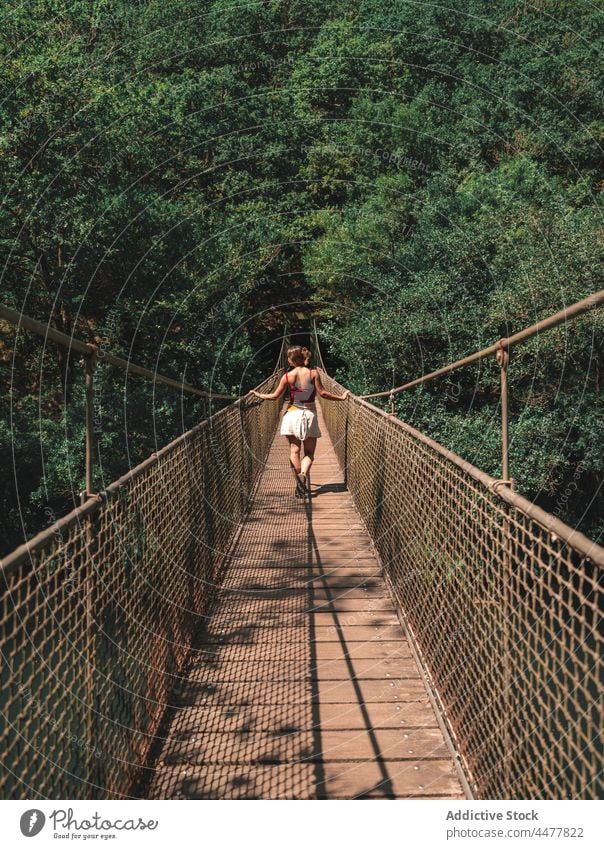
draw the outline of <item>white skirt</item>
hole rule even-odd
[[[317,438],[322,436],[319,426],[316,412],[307,407],[294,409],[290,406],[283,416],[281,423],[280,435],[286,436],[290,435],[296,437],[302,441],[307,438]]]

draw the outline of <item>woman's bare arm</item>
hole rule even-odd
[[[281,379],[276,390],[272,393],[259,393],[252,389],[251,392],[254,396],[263,400],[273,400],[278,398],[283,392],[287,383],[287,378],[285,373]]]
[[[315,383],[317,391],[321,397],[332,400],[344,400],[351,394],[349,390],[346,390],[343,395],[339,396],[329,392],[322,385],[318,371],[315,371]]]

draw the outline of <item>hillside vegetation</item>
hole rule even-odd
[[[317,319],[326,358],[340,381],[358,393],[384,390],[468,354],[601,288],[602,230],[602,8],[585,0],[449,0],[441,4],[387,0],[360,2],[237,2],[233,0],[35,0],[25,5],[12,0],[2,8],[0,138],[2,301],[69,334],[97,342],[150,368],[217,391],[239,393],[258,383],[273,365],[284,316],[309,301]],[[602,310],[539,337],[513,351],[510,366],[511,468],[520,491],[595,538],[603,531]],[[83,384],[79,360],[27,334],[1,336],[0,453],[8,475],[0,511],[6,550],[76,504],[83,481]],[[100,487],[207,413],[202,404],[103,367],[98,373]],[[493,360],[397,398],[397,414],[493,475],[501,475],[497,369]]]

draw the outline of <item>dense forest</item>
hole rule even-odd
[[[315,314],[327,365],[355,393],[385,390],[485,346],[601,288],[597,275],[601,254],[603,7],[587,0],[449,0],[441,4],[395,0],[263,0],[34,0],[26,5],[10,0],[2,6],[0,138],[2,302],[55,328],[200,387],[240,394],[261,381],[274,365],[285,319],[293,331],[307,331],[303,315]],[[603,531],[602,312],[596,311],[513,350],[510,364],[511,468],[520,491],[595,538]],[[0,449],[5,476],[0,513],[4,552],[72,507],[83,485],[83,378],[78,357],[2,323]],[[102,486],[208,412],[200,401],[103,366],[97,374],[100,468],[96,485]],[[500,475],[499,373],[493,360],[397,397],[397,414],[493,475]]]

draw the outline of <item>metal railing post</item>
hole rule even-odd
[[[96,765],[95,744],[96,737],[95,728],[95,683],[93,673],[96,666],[96,655],[95,624],[93,614],[94,577],[95,573],[93,517],[89,514],[85,520],[86,558],[86,567],[83,585],[83,601],[86,625],[85,643],[88,648],[88,661],[86,673],[86,720],[85,725],[88,745],[92,744],[93,749],[86,748],[88,778],[91,783],[95,782]],[[93,345],[89,345],[89,353],[84,355],[85,389],[85,420],[86,424],[85,445],[85,491],[81,494],[82,504],[94,494],[94,457],[95,445],[94,422],[94,375],[98,359],[98,349]]]
[[[509,444],[508,421],[508,387],[507,372],[509,361],[509,352],[507,349],[507,340],[501,339],[500,346],[496,353],[496,360],[500,367],[500,385],[501,407],[501,431],[502,453],[502,479],[507,482],[510,481],[509,466]]]
[[[89,354],[84,356],[85,380],[86,425],[85,480],[85,497],[87,498],[93,495],[94,456],[94,374],[98,358],[97,350],[95,346],[90,346],[91,350]]]
[[[512,609],[511,586],[512,575],[511,528],[509,515],[510,507],[506,503],[502,523],[503,546],[502,557],[502,629],[503,655],[503,700],[505,705],[503,735],[504,763],[503,770],[505,787],[511,792],[513,776],[511,717],[513,717],[510,620]],[[509,465],[508,397],[508,377],[509,353],[506,339],[501,339],[496,354],[496,360],[500,368],[502,475],[503,482],[513,488],[514,481],[510,478]]]

